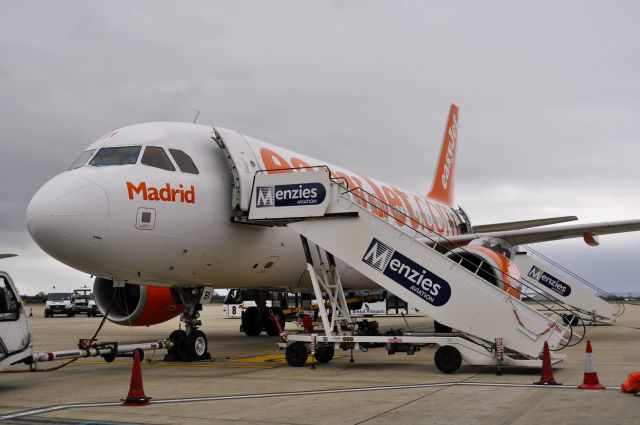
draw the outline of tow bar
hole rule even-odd
[[[101,357],[107,362],[112,362],[118,357],[133,357],[134,350],[139,350],[142,361],[145,350],[170,349],[173,345],[171,341],[167,340],[161,340],[143,343],[121,345],[116,342],[108,342],[100,343],[86,339],[80,339],[77,349],[64,351],[50,352],[36,352],[32,354],[29,365],[32,371],[36,371],[38,367],[38,363],[56,360],[74,360],[79,358],[94,357]]]

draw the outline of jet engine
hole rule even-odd
[[[177,316],[183,312],[184,306],[175,299],[170,288],[157,286],[148,286],[136,285],[127,283],[124,287],[114,287],[112,280],[101,278],[95,278],[93,290],[95,301],[99,310],[104,314],[113,300],[107,319],[116,324],[134,326],[146,326],[161,323]]]
[[[500,288],[516,298],[520,299],[522,286],[520,279],[520,274],[514,263],[506,256],[502,253],[496,251],[484,246],[472,245],[468,245],[463,248],[454,249],[447,255],[467,269],[475,273],[489,283]]]

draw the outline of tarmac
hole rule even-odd
[[[433,362],[434,348],[425,348],[411,357],[401,352],[390,357],[383,348],[354,353],[354,362],[350,363],[349,352],[337,352],[333,361],[311,368],[310,364],[298,368],[287,366],[283,353],[276,348],[279,337],[248,337],[239,332],[240,320],[224,317],[221,305],[207,305],[202,312],[203,330],[208,337],[212,360],[193,363],[169,363],[161,361],[164,352],[147,352],[142,367],[145,394],[153,399],[148,406],[122,407],[120,400],[128,393],[132,361],[127,357],[108,364],[99,358],[82,359],[54,372],[0,373],[0,423],[27,424],[121,424],[389,424],[574,424],[579,425],[640,424],[640,398],[620,391],[619,387],[630,372],[640,370],[640,306],[629,305],[614,326],[587,327],[587,337],[592,343],[599,380],[607,390],[582,390],[575,388],[583,381],[586,339],[576,346],[564,349],[568,361],[554,367],[554,376],[561,386],[530,386],[540,378],[540,370],[504,368],[502,376],[496,376],[494,368],[463,365],[454,375],[438,372]],[[56,351],[76,348],[78,339],[91,337],[102,319],[83,316],[44,318],[42,306],[34,306],[30,321],[35,351]],[[138,328],[119,326],[106,322],[98,340],[131,343],[163,339],[178,326],[178,318],[160,325]],[[382,329],[407,327],[399,317],[377,317]],[[434,323],[426,317],[412,317],[407,319],[414,330],[428,330]],[[59,361],[39,364],[39,370],[57,366]],[[17,364],[8,370],[29,369]],[[296,327],[287,322],[287,331]]]

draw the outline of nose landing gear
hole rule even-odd
[[[176,291],[178,297],[185,307],[184,311],[180,319],[185,325],[185,330],[176,330],[171,333],[169,338],[174,344],[165,357],[165,361],[178,361],[187,362],[211,359],[211,355],[208,351],[208,342],[205,333],[197,328],[203,323],[199,320],[200,315],[199,311],[203,309],[200,302],[204,289],[202,286],[201,288],[184,288]]]

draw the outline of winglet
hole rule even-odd
[[[435,173],[432,188],[427,196],[432,199],[439,201],[453,207],[455,172],[455,161],[457,149],[458,125],[459,109],[455,104],[451,104],[443,141],[440,152],[439,159]]]

